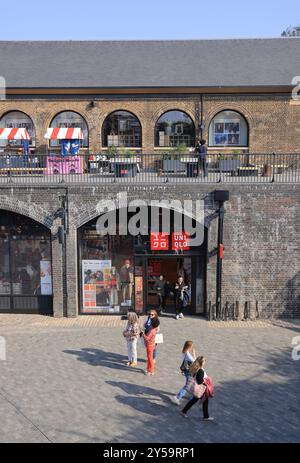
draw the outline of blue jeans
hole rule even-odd
[[[191,396],[191,394],[187,392],[186,387],[188,382],[189,376],[190,376],[188,372],[186,372],[184,373],[186,380],[186,381],[185,385],[181,388],[176,397],[180,400],[181,399],[187,394],[190,396]]]

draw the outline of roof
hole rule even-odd
[[[292,78],[300,74],[300,38],[276,38],[270,39],[183,40],[173,41],[0,41],[0,73],[6,80],[6,88],[108,88],[179,87],[284,86],[291,85]]]

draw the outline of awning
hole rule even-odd
[[[63,139],[78,139],[82,140],[83,138],[83,133],[81,128],[48,128],[46,133],[45,136],[46,139],[54,140]]]
[[[30,137],[28,133],[26,128],[0,128],[0,139],[11,140],[30,140]]]

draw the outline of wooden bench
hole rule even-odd
[[[44,167],[1,167],[0,170],[0,174],[6,174],[6,175],[10,173],[18,173],[22,174],[23,173],[27,174],[36,173],[44,173],[45,169]]]
[[[259,173],[259,167],[255,166],[251,166],[249,167],[239,167],[237,170],[238,177],[239,176],[257,176]]]

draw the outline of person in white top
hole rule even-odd
[[[175,403],[178,405],[180,404],[180,400],[187,394],[186,385],[187,385],[190,373],[189,372],[189,368],[195,360],[196,356],[194,347],[192,341],[186,341],[183,347],[182,354],[182,362],[180,368],[182,375],[185,376],[186,380],[185,384],[174,398]]]

